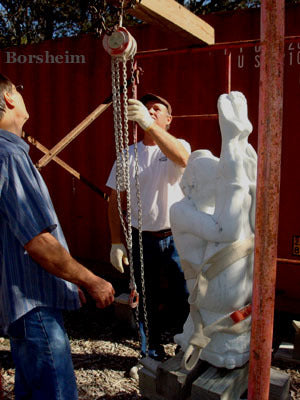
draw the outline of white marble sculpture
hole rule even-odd
[[[222,145],[220,159],[216,158],[207,150],[198,150],[191,155],[182,180],[182,188],[186,197],[172,206],[170,211],[171,225],[175,241],[181,260],[190,293],[190,314],[184,326],[183,333],[175,336],[175,340],[185,352],[182,365],[187,369],[192,369],[200,357],[215,366],[230,369],[241,366],[247,362],[249,358],[251,315],[238,322],[233,321],[230,315],[251,303],[255,215],[256,177],[257,157],[254,149],[248,142],[248,137],[253,129],[247,115],[247,103],[243,93],[237,92],[220,95],[218,102],[219,121],[222,139]]]

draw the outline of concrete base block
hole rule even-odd
[[[152,372],[146,368],[145,367],[141,369],[140,369],[138,373],[139,377],[139,384],[140,392],[143,397],[145,397],[150,400],[165,400],[164,397],[160,396],[156,391],[156,375]]]
[[[196,367],[190,372],[181,368],[181,361],[184,353],[179,353],[175,356],[161,364],[150,360],[143,363],[144,367],[139,370],[139,384],[141,395],[150,400],[239,400],[245,397],[244,393],[247,391],[249,362],[244,367],[231,370],[216,368],[200,360]],[[284,372],[271,368],[270,375],[270,389],[269,400],[289,400],[290,376]]]
[[[194,369],[190,371],[185,371],[187,370],[181,368],[181,364],[184,353],[180,352],[170,359],[166,361],[159,366],[157,371],[156,386],[157,393],[164,396],[165,399],[170,400],[182,400],[187,399],[190,395],[193,381],[207,368],[209,364],[205,362],[200,360]]]
[[[289,391],[290,387],[290,377],[287,373],[271,368],[270,377],[270,389],[269,400],[286,400],[290,399]]]

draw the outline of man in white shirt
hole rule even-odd
[[[143,140],[137,143],[140,191],[142,210],[142,219],[145,289],[149,336],[149,356],[158,360],[164,360],[165,354],[161,341],[161,324],[159,320],[159,305],[161,301],[161,278],[163,272],[168,278],[168,293],[173,297],[171,301],[176,312],[177,322],[182,326],[189,309],[187,300],[188,294],[178,255],[170,228],[169,211],[171,205],[184,197],[179,184],[191,150],[189,143],[181,139],[177,139],[168,132],[172,119],[172,109],[168,101],[159,96],[152,94],[146,94],[139,100],[130,99],[128,109],[128,119],[137,122],[144,132]],[[110,256],[111,264],[123,274],[123,263],[128,265],[127,253],[124,242],[117,204],[116,179],[116,164],[115,162],[106,185],[112,189],[108,212],[112,246]],[[142,301],[138,237],[138,210],[135,180],[134,151],[133,144],[129,150],[130,185],[131,193],[131,220],[133,235],[133,258],[137,288],[140,296],[140,329],[142,340],[142,356],[146,351],[146,341],[144,333],[144,319]]]

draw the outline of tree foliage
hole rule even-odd
[[[45,40],[67,36],[73,36],[83,32],[87,32],[91,27],[91,19],[88,10],[88,2],[84,0],[69,0],[65,1],[53,0],[0,0],[0,46],[3,47],[31,43],[36,43]]]
[[[212,12],[227,11],[246,8],[254,8],[260,6],[260,0],[225,0],[221,1],[217,0],[191,0],[187,1],[183,0],[177,0],[180,4],[185,5],[188,9],[198,15],[212,13]]]
[[[121,0],[66,0],[62,1],[56,0],[0,0],[0,48],[23,44],[34,43],[59,37],[74,36],[90,32],[99,33],[112,27],[117,23],[120,15],[119,7]],[[258,7],[260,6],[260,0],[175,0],[198,15],[219,11]],[[139,22],[125,13],[125,20],[124,25],[129,25]],[[125,0],[125,6],[129,7],[142,0]],[[286,3],[299,3],[300,0],[286,0]]]
[[[39,42],[60,37],[73,36],[90,32],[99,33],[104,29],[108,29],[118,22],[120,11],[119,4],[120,0],[66,0],[62,1],[56,0],[0,0],[0,48],[17,45]],[[129,15],[124,15],[129,23],[133,23],[133,18]],[[141,0],[127,0],[128,3],[133,4]]]

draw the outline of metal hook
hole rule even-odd
[[[119,22],[119,27],[122,27],[123,23],[124,6],[124,0],[122,0],[121,3],[120,13]]]

